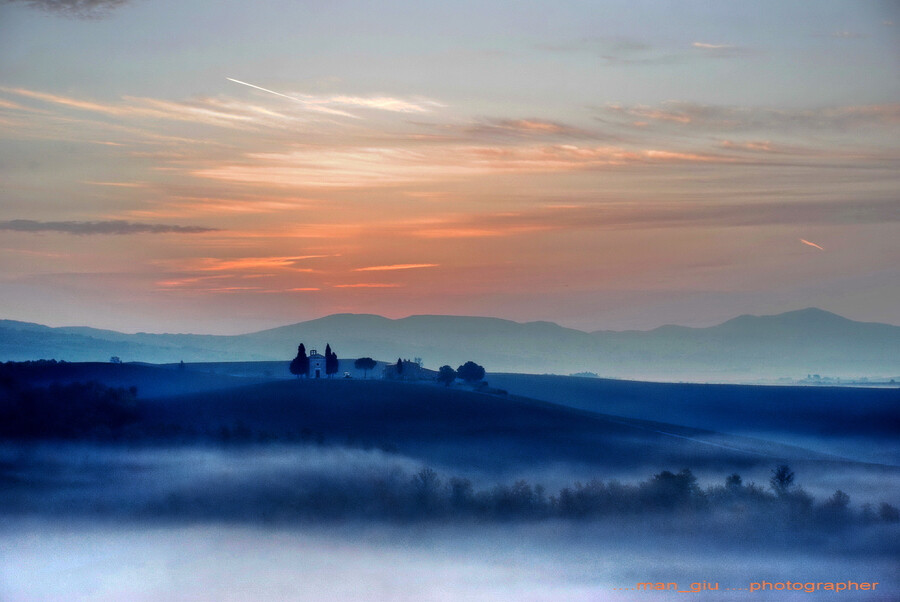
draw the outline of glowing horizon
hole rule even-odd
[[[900,86],[896,78],[897,14],[876,3],[815,13],[799,2],[773,3],[765,10],[730,5],[675,18],[652,3],[609,2],[601,18],[574,2],[541,11],[520,6],[506,26],[480,16],[512,8],[504,1],[463,8],[410,5],[376,11],[354,2],[317,11],[262,2],[251,17],[241,5],[222,7],[217,31],[199,27],[207,8],[197,0],[186,0],[177,21],[155,3],[124,2],[95,19],[65,18],[18,3],[0,3],[0,175],[5,183],[0,195],[0,318],[134,330],[246,331],[339,313],[488,315],[522,321],[547,320],[584,330],[650,328],[667,323],[710,325],[744,313],[771,314],[814,305],[854,319],[900,324],[899,232]],[[152,33],[164,29],[172,43],[162,48]],[[806,253],[797,240],[828,253]]]

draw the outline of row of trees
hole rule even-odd
[[[438,373],[437,380],[447,386],[451,384],[458,378],[459,378],[470,384],[482,381],[485,375],[485,371],[483,367],[471,361],[467,361],[466,363],[460,366],[455,370],[448,365],[441,366]]]
[[[623,525],[625,520],[663,527],[658,534],[671,533],[685,526],[700,537],[718,531],[732,538],[746,538],[754,544],[765,540],[788,542],[799,540],[820,541],[819,536],[847,527],[874,527],[900,524],[900,510],[886,502],[851,507],[849,495],[839,491],[827,498],[818,500],[797,487],[771,481],[771,490],[755,484],[743,484],[739,475],[731,475],[725,483],[702,487],[689,469],[673,472],[666,470],[638,483],[596,480],[565,486],[555,492],[524,480],[480,489],[466,477],[444,476],[425,466],[413,475],[400,468],[391,469],[389,474],[380,474],[370,469],[317,473],[285,485],[254,481],[250,498],[246,496],[247,483],[240,483],[243,495],[234,495],[228,490],[186,491],[183,497],[169,495],[166,502],[181,516],[185,509],[201,507],[215,516],[252,516],[243,505],[247,499],[253,499],[252,513],[282,520],[298,519],[318,522],[330,519],[370,518],[403,521],[417,520],[508,521],[535,521],[554,520],[585,521],[609,519]],[[893,529],[883,538],[866,538],[867,547],[890,538]],[[844,531],[840,542],[845,545],[850,531]]]
[[[418,513],[433,516],[462,515],[511,519],[538,519],[555,518],[588,519],[606,516],[669,514],[677,511],[681,517],[724,517],[730,527],[741,521],[757,533],[768,528],[774,531],[787,524],[816,528],[854,524],[900,523],[900,510],[884,501],[877,506],[866,502],[855,512],[850,505],[850,496],[839,489],[825,500],[817,500],[794,483],[794,474],[786,464],[773,469],[768,490],[753,483],[745,484],[737,473],[727,477],[725,484],[701,488],[690,468],[677,472],[663,471],[638,484],[594,480],[588,483],[564,487],[556,494],[548,495],[544,487],[521,480],[510,486],[501,484],[487,490],[477,491],[468,479],[453,477],[445,482],[433,469],[425,467],[411,478],[407,495]]]
[[[126,428],[140,420],[141,412],[136,400],[138,390],[134,387],[124,388],[109,387],[97,382],[61,384],[55,383],[47,387],[34,387],[18,381],[13,370],[0,369],[0,439],[6,438],[23,440],[42,439],[115,439],[123,435]]]

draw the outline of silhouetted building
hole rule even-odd
[[[409,360],[401,360],[402,370],[398,372],[398,367],[397,363],[388,364],[384,368],[382,376],[383,379],[407,380],[425,380],[434,378],[435,372],[423,369],[420,364]]]
[[[309,369],[308,376],[311,378],[323,378],[326,374],[326,359],[324,355],[320,354],[314,349],[309,352]]]

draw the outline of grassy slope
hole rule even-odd
[[[678,416],[673,407],[684,404],[683,418],[696,410],[683,386],[581,379],[550,380],[557,391],[566,391],[564,385],[591,387],[605,386],[607,397],[619,401],[574,408],[517,396],[504,397],[479,394],[465,389],[372,380],[263,380],[178,370],[172,367],[86,363],[37,366],[24,374],[33,384],[95,380],[114,386],[137,386],[145,407],[145,424],[177,425],[189,432],[212,433],[241,426],[255,433],[270,433],[280,438],[313,437],[340,444],[350,443],[394,449],[425,460],[463,467],[504,467],[548,465],[559,462],[620,469],[644,467],[677,469],[684,466],[737,470],[754,465],[770,466],[777,461],[824,460],[827,456],[799,448],[743,438],[675,424],[680,421],[661,418],[659,414]],[[728,405],[749,403],[748,391],[771,392],[771,387],[728,387],[716,389],[734,394]],[[644,416],[627,415],[632,408],[652,409]],[[585,401],[579,395],[567,394],[569,402]],[[543,392],[539,386],[528,385],[536,396]],[[520,376],[526,384],[538,377]]]
[[[506,374],[489,374],[488,378],[492,385],[520,394],[577,408],[638,418],[665,421],[730,432],[753,429],[802,433],[837,433],[870,436],[896,435],[900,426],[900,390],[826,387],[729,385],[642,382],[544,375]]]
[[[150,420],[162,423],[176,423],[197,431],[239,426],[281,437],[299,434],[305,429],[328,441],[353,443],[394,449],[409,455],[444,464],[492,468],[573,463],[619,469],[637,468],[646,466],[676,468],[683,466],[736,469],[784,460],[821,459],[825,457],[802,449],[725,436],[703,430],[597,414],[519,397],[506,398],[429,385],[371,381],[285,381],[151,401]]]
[[[826,445],[835,444],[828,451],[842,453],[838,444],[852,443],[856,457],[900,464],[900,446],[896,437],[900,429],[900,390],[827,387],[791,387],[655,383],[542,375],[490,374],[488,378],[492,385],[520,394],[580,409],[641,419],[655,420],[734,434],[770,438],[779,441],[819,441]]]

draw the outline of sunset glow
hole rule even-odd
[[[62,15],[48,3],[0,2],[0,307],[3,317],[59,325],[81,324],[132,331],[244,332],[345,311],[393,316],[446,313],[550,321],[587,330],[713,324],[742,313],[771,313],[815,305],[856,319],[900,323],[900,201],[900,97],[897,10],[888,3],[850,3],[816,11],[799,2],[766,3],[767,8],[696,3],[677,16],[653,2],[608,2],[600,10],[570,2],[544,10],[502,2],[472,5],[406,3],[377,10],[357,1],[315,10],[304,3],[228,3],[216,9],[215,27],[207,27],[208,3],[192,0],[177,4],[122,1],[90,19]],[[829,253],[804,253],[801,243]]]

